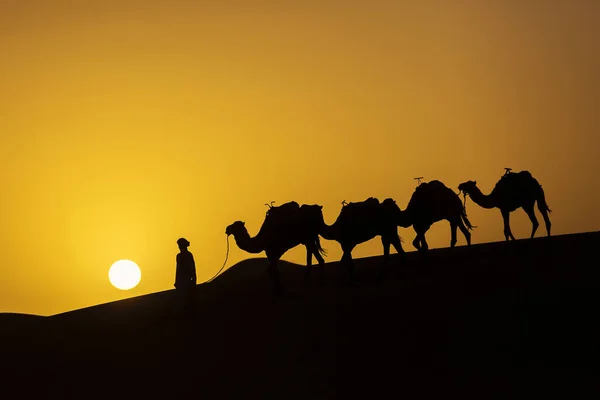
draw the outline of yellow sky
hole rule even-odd
[[[109,301],[173,288],[176,239],[182,235],[191,241],[200,283],[218,271],[225,257],[225,226],[236,220],[244,220],[252,236],[258,232],[269,201],[323,204],[326,222],[334,222],[343,201],[360,201],[370,196],[394,198],[404,209],[414,188],[416,176],[440,180],[455,190],[460,182],[475,178],[484,192],[490,192],[505,167],[530,170],[545,188],[555,235],[600,229],[600,198],[595,172],[600,170],[599,112],[600,94],[600,2],[594,1],[378,1],[238,2],[156,1],[4,1],[0,1],[0,275],[0,312],[20,312],[47,315]],[[473,243],[503,240],[500,211],[482,209],[470,202],[466,209],[474,226]],[[133,291],[121,292],[110,285],[107,274],[111,263],[120,258],[132,259],[142,267],[142,282]],[[448,222],[440,222],[426,235],[431,248],[448,246],[450,236]],[[531,226],[523,211],[511,215],[513,232],[519,239],[528,236]],[[379,239],[356,247],[354,257],[381,254]],[[232,242],[228,266],[250,256]],[[324,241],[331,262],[341,257],[338,243]],[[413,229],[399,229],[406,250],[412,251]],[[296,248],[283,258],[304,264],[304,248]]]

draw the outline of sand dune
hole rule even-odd
[[[594,232],[504,243],[492,243],[431,251],[428,265],[423,265],[417,253],[409,253],[404,266],[393,256],[383,288],[375,285],[375,268],[381,257],[357,259],[357,287],[345,287],[338,262],[326,264],[328,280],[324,286],[317,285],[318,266],[308,287],[302,283],[304,267],[282,261],[281,272],[287,293],[284,299],[273,298],[264,258],[248,259],[227,270],[213,282],[197,286],[195,315],[191,319],[182,314],[172,290],[45,317],[0,314],[3,375],[11,385],[3,385],[5,392],[19,387],[21,396],[33,395],[43,398],[224,398],[364,398],[401,397],[412,393],[446,395],[464,390],[477,391],[480,399],[503,393],[512,396],[528,388],[538,395],[564,389],[597,390],[600,328],[598,323],[599,281],[597,250],[600,246],[600,232]]]

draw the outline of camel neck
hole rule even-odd
[[[478,205],[483,208],[490,209],[496,207],[494,199],[492,195],[487,195],[483,194],[479,188],[475,187],[473,191],[470,194],[471,199]]]
[[[254,254],[262,252],[264,250],[264,246],[262,238],[263,235],[259,234],[252,238],[246,230],[235,235],[234,234],[234,238],[238,247],[243,250],[249,253],[254,253]]]
[[[398,222],[397,220],[396,222],[398,226],[406,228],[411,226],[412,224],[412,211],[410,205],[404,210],[399,212]]]
[[[323,221],[321,228],[321,230],[320,235],[327,240],[337,240],[338,238],[338,232],[336,224],[330,225],[327,224]]]

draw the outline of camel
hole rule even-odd
[[[324,256],[326,252],[321,246],[318,233],[319,225],[319,220],[310,220],[314,213],[310,211],[323,206],[313,205],[305,205],[299,206],[298,202],[292,201],[279,206],[271,206],[267,212],[263,223],[257,235],[252,238],[249,234],[244,221],[236,221],[226,228],[226,235],[233,235],[238,247],[246,252],[256,254],[265,251],[269,263],[267,271],[274,282],[276,292],[281,293],[283,288],[280,279],[278,264],[279,259],[289,250],[301,244],[305,246],[307,251],[307,270],[305,274],[305,281],[308,281],[312,267],[312,255],[316,258],[321,268],[321,277],[324,269]]]
[[[399,208],[393,199],[389,198],[380,203],[377,198],[370,197],[364,201],[348,203],[344,202],[340,213],[333,225],[327,225],[321,212],[321,227],[319,234],[327,240],[335,240],[340,244],[343,254],[340,263],[346,266],[350,283],[354,283],[354,265],[352,257],[352,251],[359,244],[369,241],[379,235],[383,246],[384,258],[378,274],[378,282],[382,279],[384,269],[390,258],[390,245],[393,245],[397,252],[402,258],[405,254],[397,230],[396,218]]]
[[[535,215],[534,208],[536,201],[538,208],[544,219],[548,238],[551,234],[551,223],[548,215],[551,211],[546,202],[544,191],[538,181],[527,171],[522,171],[517,173],[511,172],[511,168],[506,168],[506,172],[496,184],[494,188],[490,194],[484,195],[478,187],[476,181],[467,181],[460,184],[458,188],[464,193],[465,199],[467,195],[477,204],[481,207],[486,209],[499,208],[504,222],[504,233],[506,241],[510,239],[515,240],[510,228],[509,219],[510,213],[521,207],[528,216],[532,224],[531,238],[533,238],[539,225],[539,223]]]
[[[468,246],[471,246],[471,233],[468,231],[474,228],[468,219],[464,208],[459,196],[452,190],[439,181],[435,180],[428,182],[421,182],[422,177],[415,179],[419,179],[419,185],[414,192],[405,210],[400,212],[398,225],[406,228],[412,225],[416,233],[416,236],[413,242],[413,246],[423,254],[428,250],[428,245],[425,238],[425,234],[434,223],[442,220],[446,220],[450,223],[451,231],[451,236],[450,247],[453,249],[457,242],[457,226],[465,237]]]

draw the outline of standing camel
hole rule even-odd
[[[538,181],[527,171],[523,171],[516,173],[510,172],[511,168],[506,168],[506,172],[502,178],[498,181],[490,194],[484,195],[477,186],[476,181],[469,181],[461,183],[458,188],[465,194],[465,201],[467,194],[477,204],[485,209],[499,208],[504,222],[504,233],[506,241],[510,239],[515,240],[510,228],[509,217],[511,212],[521,207],[528,216],[532,224],[531,238],[533,238],[539,225],[539,223],[535,215],[534,208],[536,201],[538,208],[544,219],[547,233],[550,237],[551,227],[551,223],[549,217],[551,211],[546,202],[544,192]]]
[[[256,254],[265,251],[269,263],[267,271],[275,284],[276,293],[280,294],[283,289],[278,268],[278,261],[287,251],[301,244],[305,246],[307,251],[307,270],[305,274],[305,281],[308,281],[312,267],[312,255],[316,258],[321,268],[321,278],[324,270],[324,259],[325,251],[321,246],[318,233],[320,220],[310,220],[315,213],[310,211],[322,206],[300,205],[296,202],[292,201],[279,206],[271,206],[259,231],[256,236],[250,237],[244,221],[236,221],[226,228],[226,235],[233,235],[238,247],[246,252]]]
[[[320,235],[327,240],[335,240],[340,244],[343,254],[340,263],[346,266],[350,282],[354,282],[354,265],[352,257],[352,251],[358,245],[380,235],[383,247],[384,257],[383,262],[379,269],[378,282],[382,279],[384,269],[390,258],[390,246],[392,244],[401,257],[405,255],[398,232],[397,214],[400,210],[393,199],[389,198],[380,203],[377,198],[370,197],[364,201],[347,203],[344,200],[342,210],[333,225],[326,225],[321,211],[321,224]]]
[[[424,182],[419,185],[414,192],[407,206],[406,210],[400,212],[398,225],[406,228],[412,225],[416,233],[416,236],[413,242],[414,247],[423,254],[428,250],[428,245],[425,238],[425,234],[434,223],[443,220],[449,221],[451,229],[451,236],[450,247],[453,248],[457,241],[457,228],[459,228],[465,237],[468,247],[471,243],[471,233],[468,231],[474,228],[468,219],[462,203],[459,197],[456,193],[439,181],[435,180],[428,182]]]

